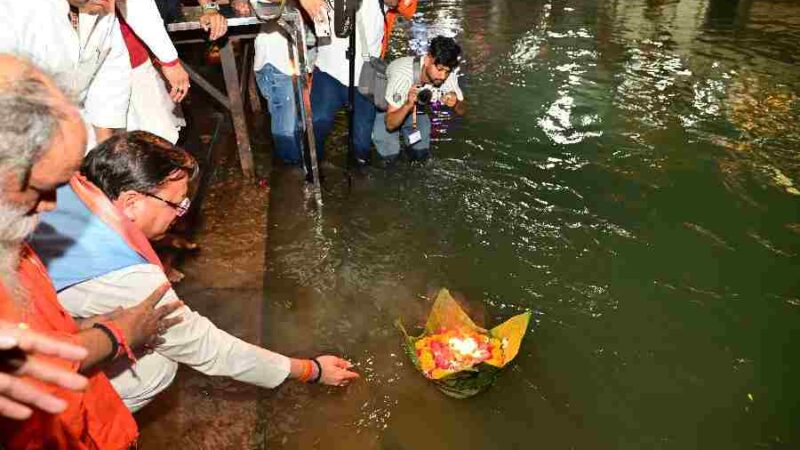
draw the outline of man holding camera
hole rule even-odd
[[[387,69],[388,84],[386,94],[386,100],[389,106],[386,112],[377,114],[373,131],[373,140],[379,154],[385,161],[390,162],[399,157],[401,136],[408,149],[411,160],[425,161],[430,155],[431,121],[426,112],[427,104],[440,103],[452,109],[461,116],[465,111],[464,96],[458,84],[458,74],[457,69],[461,54],[461,47],[451,38],[439,36],[430,41],[428,53],[423,57],[403,57],[392,62]]]

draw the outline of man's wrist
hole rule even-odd
[[[109,354],[106,359],[112,360],[116,358],[119,353],[120,347],[120,343],[117,337],[113,331],[105,324],[101,322],[97,322],[92,325],[91,329],[99,329],[108,339],[110,341],[111,349]]]
[[[174,60],[165,62],[166,61],[157,60],[158,64],[162,67],[172,67],[176,66],[181,63],[179,58],[175,58]]]

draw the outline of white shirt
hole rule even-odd
[[[410,89],[419,80],[415,80],[414,69],[414,61],[416,57],[409,56],[396,59],[387,68],[387,84],[386,101],[392,106],[396,108],[402,107],[406,100]],[[459,102],[464,100],[463,93],[458,83],[459,72],[459,68],[455,68],[450,74],[443,84],[438,88],[429,83],[423,86],[423,89],[428,89],[432,91],[432,102],[440,101],[446,93],[455,93]],[[420,62],[420,66],[424,62],[424,58]]]
[[[339,38],[332,32],[330,45],[319,46],[316,65],[320,70],[329,74],[345,86],[349,86],[349,60],[345,57],[349,46],[349,38]],[[378,0],[363,0],[357,14],[357,19],[362,22],[369,55],[373,57],[380,57],[382,41],[384,32],[384,18]],[[354,27],[357,33],[356,40],[356,50],[355,54],[356,60],[354,85],[358,83],[364,59],[362,55],[362,39],[357,27]]]
[[[266,64],[270,64],[284,74],[289,75],[293,73],[291,66],[289,51],[289,41],[284,35],[282,30],[274,21],[261,25],[260,31],[255,40],[254,72],[262,69]]]
[[[280,384],[288,377],[290,370],[290,358],[243,341],[218,328],[207,318],[184,306],[170,316],[180,315],[183,320],[164,334],[165,343],[158,346],[153,354],[143,356],[132,366],[121,361],[107,372],[113,386],[128,407],[134,411],[142,407],[170,384],[175,375],[178,363],[185,364],[205,374],[213,376],[227,376],[240,381],[262,387],[272,388]],[[167,281],[163,271],[157,266],[150,264],[143,264],[128,267],[76,285],[60,292],[58,298],[63,307],[73,316],[84,318],[107,313],[118,307],[130,307],[138,304],[157,288]],[[158,305],[168,303],[178,298],[173,290],[169,290]]]
[[[117,0],[116,5],[130,27],[159,61],[167,63],[175,61],[178,57],[178,53],[168,33],[156,4],[154,0]]]
[[[27,58],[53,76],[59,83],[68,87],[77,95],[85,117],[93,125],[104,128],[125,128],[130,91],[130,61],[115,14],[97,15],[80,14],[77,34],[69,19],[69,3],[65,0],[4,1],[3,14],[0,14],[0,52],[11,53]]]

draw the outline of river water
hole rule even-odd
[[[436,34],[456,36],[466,53],[461,81],[470,107],[467,117],[436,116],[435,159],[423,167],[374,168],[356,177],[345,177],[342,151],[333,151],[327,169],[322,210],[306,201],[297,174],[282,168],[273,173],[268,252],[266,337],[271,348],[297,355],[336,352],[356,362],[363,380],[344,390],[289,384],[268,395],[261,406],[267,448],[396,449],[706,449],[797,448],[800,444],[800,295],[798,277],[800,242],[800,2],[745,0],[441,0],[421,3],[415,21],[396,30],[394,55],[420,50]],[[403,356],[396,318],[412,326],[423,324],[434,292],[443,286],[455,292],[478,321],[490,326],[529,308],[535,315],[519,356],[488,392],[468,400],[448,399],[422,378]],[[341,135],[329,147],[343,147]]]

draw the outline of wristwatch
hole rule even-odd
[[[212,10],[219,12],[220,8],[218,3],[216,1],[212,1],[201,5],[202,11],[205,12]]]

